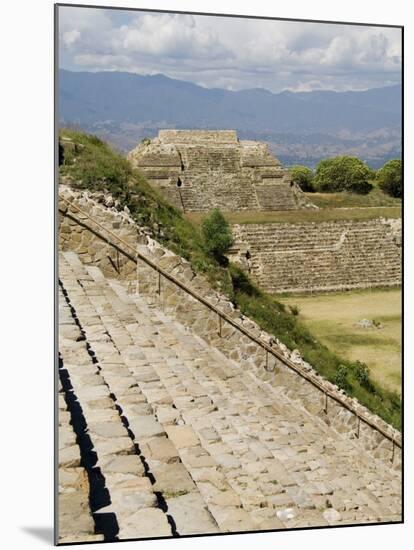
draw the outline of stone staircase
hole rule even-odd
[[[275,385],[259,379],[252,369],[243,369],[175,320],[164,314],[158,303],[129,292],[122,282],[105,278],[97,267],[84,265],[75,253],[68,251],[59,255],[61,369],[66,375],[61,394],[62,412],[59,419],[68,429],[69,415],[78,432],[79,451],[73,468],[84,464],[90,480],[89,507],[85,505],[85,490],[80,498],[82,505],[76,509],[84,531],[69,535],[73,518],[67,513],[60,520],[60,542],[74,542],[97,536],[108,540],[186,535],[204,533],[234,532],[302,527],[401,521],[401,481],[399,472],[370,456],[355,442],[344,437],[291,399]],[[76,403],[68,412],[64,411],[64,402]],[[61,463],[59,475],[64,475],[67,464]]]
[[[240,153],[238,149],[233,146],[225,146],[227,145],[203,147],[193,146],[180,147],[178,144],[177,148],[179,151],[184,165],[184,169],[190,173],[203,175],[208,173],[218,171],[225,173],[234,174],[240,172]]]
[[[290,183],[281,181],[275,184],[255,185],[255,190],[261,210],[266,211],[293,210],[297,209],[298,205],[295,199],[295,196],[290,185]]]
[[[89,505],[89,482],[86,470],[81,464],[81,456],[76,434],[71,424],[71,414],[68,409],[68,405],[64,395],[63,383],[59,383],[58,410],[59,425],[58,430],[59,452],[58,487],[58,501],[57,499],[59,543],[78,541],[93,542],[103,540],[103,535],[94,533],[94,524]],[[62,320],[64,304],[60,314]]]
[[[371,220],[323,222],[317,223],[308,222],[292,224],[281,223],[233,225],[232,229],[235,239],[231,259],[243,262],[243,256],[240,252],[250,251],[250,272],[262,288],[271,293],[328,290],[348,288],[361,288],[375,286],[396,286],[401,284],[401,249],[398,231],[391,228],[390,220]]]

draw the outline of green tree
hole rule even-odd
[[[302,191],[307,192],[312,192],[315,190],[313,184],[314,175],[312,170],[308,167],[299,165],[295,165],[290,168],[290,170],[292,177],[292,181],[300,187]]]
[[[342,389],[346,391],[350,389],[350,386],[348,378],[348,367],[345,365],[339,365],[334,379],[334,383],[341,389]]]
[[[374,393],[374,387],[370,378],[370,370],[368,366],[360,361],[356,361],[354,365],[355,375],[356,378],[361,385],[367,389],[372,393]]]
[[[314,181],[314,185],[317,190],[321,192],[336,192],[347,191],[362,194],[366,194],[370,192],[372,188],[372,184],[368,181],[373,175],[372,170],[362,161],[356,157],[342,156],[321,160],[316,169]]]
[[[403,191],[402,178],[402,163],[400,159],[395,159],[387,162],[377,173],[377,179],[379,183],[379,186],[384,192],[393,197],[402,198]]]
[[[233,237],[229,225],[222,214],[218,209],[214,209],[204,220],[201,228],[206,250],[215,257],[218,261],[223,262],[225,253],[233,243]]]

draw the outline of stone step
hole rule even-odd
[[[171,536],[172,532],[166,515],[158,506],[157,496],[149,478],[145,473],[144,465],[134,446],[134,440],[122,420],[116,407],[120,406],[118,400],[111,395],[113,388],[106,383],[114,373],[118,384],[117,390],[127,393],[130,404],[139,400],[137,396],[129,393],[125,377],[119,376],[116,354],[112,354],[113,363],[100,362],[99,367],[92,361],[84,340],[79,340],[82,334],[74,322],[72,327],[77,330],[61,332],[60,343],[60,351],[65,367],[68,371],[74,394],[80,404],[87,428],[87,434],[97,459],[94,468],[98,468],[104,479],[106,489],[109,493],[110,499],[94,513],[99,516],[115,515],[119,529],[118,538],[151,537],[155,524],[160,536]],[[87,343],[95,349],[106,340],[99,338],[95,323],[94,330],[87,337]],[[72,288],[71,295],[73,302],[79,310],[86,305],[81,293]],[[61,261],[61,275],[65,277],[65,267]],[[135,524],[143,520],[138,534]],[[107,351],[111,350],[108,344]]]
[[[103,422],[93,423],[90,429],[108,441],[99,441],[97,452],[103,458],[98,461],[105,473],[106,485],[111,496],[112,504],[102,509],[104,513],[115,512],[120,528],[119,539],[151,536],[156,518],[155,511],[144,511],[150,515],[147,531],[135,532],[134,524],[144,512],[140,509],[154,508],[156,504],[155,493],[160,493],[169,508],[169,501],[175,514],[174,525],[179,534],[213,533],[220,530],[208,511],[194,482],[180,460],[173,438],[168,435],[154,413],[154,404],[159,400],[169,402],[169,395],[160,393],[154,384],[141,382],[149,377],[141,370],[137,378],[132,377],[130,371],[137,365],[135,352],[131,348],[126,331],[119,330],[115,314],[111,314],[105,303],[90,285],[86,285],[87,277],[71,253],[67,253],[67,258],[78,272],[74,277],[81,282],[84,293],[80,300],[75,294],[73,304],[81,320],[85,304],[90,311],[94,307],[103,314],[108,325],[112,324],[113,343],[102,337],[106,328],[95,323],[92,327],[85,327],[86,340],[96,352],[103,378],[128,424],[129,435],[140,450],[140,454],[155,481],[153,489],[148,477],[134,478],[134,472],[128,470],[133,466],[121,464],[122,471],[107,474],[107,468],[118,467],[119,456],[115,465],[106,457],[112,450],[111,442],[116,446],[114,452],[128,455],[132,452],[119,430],[120,426]],[[158,518],[157,536],[172,535],[170,526]],[[133,319],[127,314],[123,314],[123,321],[132,323]],[[102,275],[92,268],[91,273],[101,281]],[[101,397],[94,384],[93,397]],[[178,434],[178,443],[187,434]],[[84,299],[89,294],[90,303],[85,303]],[[194,515],[187,517],[192,506]],[[81,399],[86,397],[81,391]],[[156,510],[158,517],[162,511]],[[66,280],[65,273],[60,274]],[[200,508],[195,509],[196,502]]]
[[[146,365],[129,364],[130,369],[136,377],[137,381],[160,422],[163,426],[168,437],[178,451],[179,456],[193,479],[197,480],[197,469],[202,464],[216,468],[220,466],[202,447],[197,436],[189,424],[174,426],[174,422],[181,421],[185,418],[184,412],[188,413],[191,408],[201,408],[203,395],[198,395],[199,402],[189,407],[189,388],[194,394],[196,384],[194,381],[190,386],[178,383],[171,375],[171,369],[173,362],[177,363],[177,353],[159,353],[148,340],[162,328],[158,322],[156,328],[146,325],[146,316],[142,316],[132,303],[129,296],[118,285],[117,289],[120,301],[106,288],[106,294],[116,312],[126,314],[128,303],[139,324],[139,337],[132,323],[127,326],[129,332],[135,343],[142,346],[142,350],[152,368],[148,369]],[[217,489],[197,485],[212,515],[223,531],[242,529],[241,522],[253,529],[255,525],[245,512],[230,508],[223,517],[221,503],[233,503],[232,508],[239,508],[240,501],[228,483],[223,479],[221,487],[222,494],[217,495]],[[183,497],[186,491],[194,493],[186,481],[180,486],[174,467],[170,465],[168,469],[170,481],[164,487],[167,496],[165,497],[168,507],[171,499]],[[205,520],[198,528],[190,522],[182,520],[182,524],[177,526],[179,533],[186,534],[201,532],[213,532],[218,531],[212,522],[208,527]],[[181,505],[189,507],[189,503],[202,502],[195,494],[190,497],[173,500],[173,509],[178,512]],[[156,478],[158,462],[149,460],[149,466],[154,465]],[[207,409],[212,410],[212,401],[207,404]],[[199,522],[203,507],[197,516]],[[111,288],[117,284],[112,282]],[[94,276],[94,271],[88,270]]]
[[[76,435],[73,429],[71,415],[68,409],[65,397],[65,392],[60,381],[59,386],[58,439],[59,449],[58,490],[58,507],[59,513],[57,530],[59,543],[94,542],[104,540],[103,534],[95,534],[95,524],[89,506],[89,480],[85,469],[81,464],[81,457]]]

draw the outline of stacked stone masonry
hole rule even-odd
[[[143,142],[128,154],[128,158],[140,171],[152,185],[162,192],[169,201],[178,208],[185,211],[208,211],[216,207],[224,211],[256,210],[289,210],[311,206],[299,188],[292,184],[290,175],[270,153],[266,144],[261,142],[238,140],[236,131],[174,130],[161,130],[155,140]]]
[[[277,223],[233,225],[232,230],[235,241],[230,253],[230,258],[244,267],[265,291],[274,293],[281,292],[300,292],[336,290],[384,286],[396,286],[401,284],[401,219],[376,219],[365,221],[341,221],[310,223]]]

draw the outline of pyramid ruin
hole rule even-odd
[[[208,211],[216,207],[226,211],[248,210],[252,211],[275,210],[291,210],[312,206],[298,187],[293,184],[290,174],[269,151],[267,144],[255,141],[239,140],[235,130],[160,130],[157,138],[150,140],[144,140],[128,154],[128,158],[135,167],[139,169],[149,182],[156,188],[175,206],[184,211]]]

